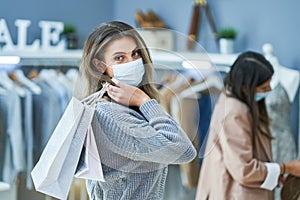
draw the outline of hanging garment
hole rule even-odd
[[[72,98],[73,84],[71,80],[69,80],[65,74],[61,72],[57,72],[57,79],[59,82],[60,83],[66,88],[67,98],[67,99],[71,99]]]
[[[25,96],[21,98],[21,103],[22,119],[22,126],[25,142],[26,163],[26,185],[27,189],[32,189],[32,181],[31,176],[30,174],[33,167],[33,142],[34,144],[33,137],[33,116],[32,111],[33,106],[32,93],[29,89],[25,88],[24,90],[25,92]]]
[[[179,100],[180,114],[179,112],[180,119],[179,121],[180,125],[192,142],[197,151],[198,151],[199,139],[198,141],[199,122],[201,117],[200,114],[198,107],[198,99],[192,98],[184,98]],[[188,189],[191,189],[196,187],[198,183],[198,179],[199,175],[200,167],[197,156],[195,159],[194,159],[190,162],[186,164],[181,164],[180,167],[181,176],[182,180],[182,184]]]
[[[178,122],[185,132],[189,137],[193,144],[195,148],[199,145],[196,137],[192,137],[196,135],[197,130],[197,126],[182,126],[181,121],[189,121],[191,116],[193,112],[185,112],[181,116],[181,109],[186,106],[190,108],[195,104],[191,105],[188,103],[197,102],[197,99],[191,99],[191,102],[187,100],[188,101],[182,102],[185,106],[181,107],[179,101],[178,95],[185,89],[189,88],[194,79],[190,78],[189,79],[184,76],[180,74],[175,76],[170,76],[167,81],[163,84],[163,87],[159,90],[161,95],[160,104],[168,113],[172,115],[174,119]],[[191,189],[194,184],[195,186],[195,181],[191,181],[191,177],[192,171],[197,174],[199,171],[197,157],[187,164],[175,165],[168,165],[168,175],[166,179],[166,183],[165,187],[164,198],[166,200],[176,199],[181,200],[194,199],[195,193],[195,188]],[[188,114],[185,117],[184,114]]]
[[[4,181],[3,178],[3,172],[5,161],[4,163],[5,153],[5,148],[7,137],[6,133],[7,127],[8,108],[8,104],[6,96],[6,90],[5,90],[0,87],[1,91],[0,96],[0,181]]]
[[[36,84],[40,87],[42,91],[40,95],[33,95],[33,105],[34,137],[34,164],[36,163],[48,141],[61,116],[61,111],[58,97],[56,92],[45,83],[44,81],[34,80]]]
[[[161,93],[164,98],[164,105],[171,106],[166,108],[174,118],[178,122],[193,144],[197,151],[198,139],[197,135],[199,118],[200,114],[198,108],[198,98],[180,98],[181,92],[191,87],[194,81],[194,78],[186,78],[182,79],[183,76],[178,76],[179,80],[174,80],[169,87],[167,86],[163,89]],[[187,189],[191,189],[197,186],[198,179],[199,173],[199,168],[198,159],[197,157],[188,163],[179,165],[180,171],[181,180],[181,184]]]
[[[206,143],[208,136],[211,118],[213,111],[215,105],[220,93],[220,91],[215,89],[210,89],[210,91],[203,91],[201,94],[201,98],[198,99],[198,102],[200,113],[199,127],[198,134],[199,146],[198,144],[199,156],[199,163],[201,167],[201,165],[203,160],[203,156],[205,151]]]
[[[171,106],[171,102],[174,95],[178,94],[187,88],[191,86],[190,85],[194,80],[191,78],[187,78],[182,75],[179,74],[167,84],[161,89],[159,90],[161,98],[160,105],[164,108],[166,112],[172,115]],[[172,116],[177,120],[179,119],[175,118],[178,116]]]
[[[272,88],[274,88],[280,83],[281,85],[284,89],[289,100],[291,104],[292,110],[290,113],[290,125],[294,135],[297,150],[296,151],[300,152],[300,147],[299,143],[300,139],[299,134],[300,136],[299,127],[299,119],[300,114],[299,109],[300,102],[299,101],[299,94],[300,74],[298,70],[297,70],[282,66],[278,58],[274,55],[273,54],[273,48],[271,44],[267,43],[265,44],[264,44],[262,49],[263,49],[266,59],[268,59],[272,65],[274,70],[274,73],[272,77],[271,83],[270,83]]]
[[[279,83],[271,92],[266,98],[265,100],[268,113],[271,120],[270,128],[272,135],[276,138],[272,142],[272,152],[274,161],[279,162],[285,162],[293,160],[296,158],[296,150],[295,143],[290,126],[289,118],[291,109],[291,104],[288,98],[287,94],[281,84]]]
[[[60,82],[57,75],[56,76],[57,72],[55,70],[47,69],[49,70],[43,69],[39,74],[39,76],[51,89],[56,92],[59,100],[60,110],[61,115],[63,114],[66,108],[71,97],[68,93],[69,93],[68,89]]]
[[[18,69],[14,71],[9,75],[11,79],[21,84],[30,89],[33,93],[38,95],[39,94],[41,93],[41,88],[25,76],[22,70],[20,69]]]
[[[291,104],[285,89],[280,82],[277,85],[266,98],[265,100],[268,113],[271,120],[270,123],[270,128],[271,132],[275,139],[271,141],[272,147],[272,154],[274,161],[279,162],[287,162],[296,159],[296,143],[293,136],[290,125],[290,120]],[[280,194],[281,188],[275,188],[275,199],[280,199]]]
[[[63,115],[50,138],[38,162],[33,169],[31,174],[36,190],[54,197],[61,199],[67,199],[68,194],[79,159],[86,136],[88,128],[91,126],[91,122],[94,116],[94,108],[87,106],[75,98],[72,98],[67,107]]]
[[[4,159],[2,158],[3,165],[2,176],[3,181],[7,183],[12,184],[19,173],[25,170],[25,162],[26,164],[25,155],[25,151],[24,146],[25,146],[23,134],[22,129],[21,106],[20,98],[15,90],[7,90],[5,95],[0,94],[0,101],[1,119],[3,114],[6,115],[0,120],[4,120],[3,131],[5,139],[5,145],[3,153],[4,153]]]

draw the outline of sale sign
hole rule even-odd
[[[41,30],[41,38],[36,40],[31,44],[27,44],[27,34],[28,28],[31,24],[31,20],[19,19],[15,20],[14,24],[17,28],[17,40],[15,44],[12,40],[11,35],[6,22],[5,19],[0,19],[0,51],[5,51],[22,50],[31,51],[44,50],[49,51],[53,50],[55,51],[60,50],[64,50],[65,46],[65,41],[60,39],[60,34],[62,33],[64,26],[63,22],[51,21],[39,21],[38,25]]]

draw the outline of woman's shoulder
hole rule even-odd
[[[214,113],[214,117],[213,122],[222,128],[224,126],[231,127],[234,125],[231,123],[237,123],[243,126],[243,124],[247,124],[251,123],[252,119],[250,110],[246,104],[236,98],[223,94],[219,97],[219,101],[215,108]]]
[[[122,110],[128,109],[129,108],[122,105],[112,101],[100,101],[102,102],[98,102],[95,107],[95,112],[99,114],[111,113],[120,112]]]
[[[126,120],[130,121],[134,120],[143,119],[143,118],[139,112],[134,109],[131,108],[112,101],[105,101],[97,103],[97,104],[95,108],[95,114],[99,119],[108,118],[109,120],[118,121],[124,121],[122,120],[128,121]]]
[[[248,106],[243,102],[242,101],[223,92],[224,93],[220,94],[218,105],[219,107],[223,107],[224,110],[227,115],[231,114],[236,115],[240,115],[249,114],[250,111]]]

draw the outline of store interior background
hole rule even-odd
[[[94,27],[103,22],[114,20],[120,20],[128,23],[136,27],[134,15],[137,10],[141,10],[145,12],[150,9],[156,12],[170,28],[183,34],[188,34],[189,27],[192,13],[194,0],[147,0],[149,1],[134,0],[62,0],[43,1],[37,0],[29,0],[25,1],[11,0],[3,0],[0,7],[0,17],[6,20],[13,41],[16,41],[16,28],[13,23],[17,19],[28,19],[32,21],[31,25],[28,29],[28,44],[40,37],[40,29],[37,23],[42,20],[59,21],[76,25],[77,31],[79,38],[79,47],[82,47],[85,39]],[[281,64],[289,68],[300,69],[300,41],[297,39],[300,35],[300,28],[299,13],[300,1],[294,0],[285,1],[279,0],[269,0],[265,1],[255,0],[250,1],[228,0],[207,0],[217,27],[228,26],[234,26],[238,31],[238,35],[235,48],[237,53],[246,50],[253,50],[262,52],[262,45],[267,42],[272,44],[274,49],[274,54],[278,57]],[[198,42],[210,53],[217,53],[218,49],[213,39],[213,34],[204,15],[200,29],[200,34]]]
[[[84,0],[54,0],[50,1],[36,0],[19,1],[17,0],[3,0],[0,4],[0,19],[5,19],[13,41],[16,42],[17,38],[17,29],[14,23],[16,19],[27,19],[31,21],[31,25],[28,28],[28,44],[41,37],[41,30],[37,23],[42,20],[49,21],[59,21],[74,24],[77,31],[79,48],[82,48],[85,40],[89,34],[98,24],[109,21],[116,20],[124,21],[137,28],[135,20],[135,12],[139,10],[145,12],[152,9],[167,25],[171,29],[182,34],[188,35],[190,25],[192,16],[194,0]],[[235,52],[238,53],[247,50],[254,50],[262,53],[262,46],[266,43],[272,43],[274,50],[274,54],[279,60],[282,65],[289,68],[300,70],[300,40],[296,38],[300,37],[300,27],[299,14],[300,1],[294,0],[285,1],[279,0],[268,0],[264,1],[254,0],[250,1],[228,0],[207,0],[211,10],[213,18],[217,27],[231,26],[237,29],[238,33],[235,46]],[[219,51],[206,18],[202,12],[198,43],[209,53],[218,53]],[[293,132],[298,133],[297,123],[300,119],[294,118],[292,124]],[[292,112],[299,110],[297,103],[293,103]]]
[[[0,7],[0,18],[5,19],[13,41],[16,42],[17,34],[17,29],[14,24],[15,19],[27,19],[31,20],[31,24],[28,28],[27,42],[30,44],[36,39],[41,38],[41,30],[37,23],[42,20],[53,21],[61,21],[65,23],[70,23],[75,25],[77,30],[79,48],[82,48],[85,40],[89,34],[98,24],[109,21],[116,20],[125,21],[136,28],[135,16],[135,12],[139,10],[145,12],[152,10],[167,24],[169,28],[181,34],[188,35],[193,10],[194,0],[131,0],[57,0],[48,1],[30,0],[25,1],[11,0],[3,0]],[[262,46],[266,43],[272,43],[274,51],[273,54],[278,58],[281,65],[293,69],[300,70],[300,40],[296,38],[300,37],[300,27],[299,14],[300,1],[294,0],[285,1],[279,0],[270,0],[264,1],[254,0],[250,1],[228,0],[207,0],[215,23],[218,28],[226,26],[231,26],[237,29],[238,33],[235,45],[235,52],[238,53],[247,50],[253,50],[263,53]],[[208,53],[218,53],[219,51],[210,28],[206,17],[202,14],[202,18],[199,33],[199,37],[198,41]],[[295,124],[299,119],[292,119],[292,128],[294,132],[299,132]],[[293,113],[298,107],[294,104],[292,110]]]

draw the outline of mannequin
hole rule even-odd
[[[296,150],[296,143],[291,130],[290,123],[290,119],[291,105],[294,100],[298,90],[299,84],[299,72],[295,70],[289,69],[285,67],[281,66],[277,58],[272,55],[273,47],[269,44],[263,45],[263,50],[266,58],[270,61],[273,66],[274,70],[274,74],[271,81],[271,86],[272,90],[265,100],[268,112],[271,119],[270,127],[272,135],[275,139],[272,142],[272,150],[273,158],[275,162],[285,162],[290,161],[296,158],[297,151]],[[280,189],[275,189],[275,199],[280,199],[279,195]]]
[[[284,87],[287,93],[290,102],[292,103],[296,95],[299,85],[300,80],[300,76],[298,71],[281,66],[277,58],[273,55],[272,56],[273,50],[273,48],[271,44],[267,43],[263,45],[263,51],[265,56],[273,66],[274,70],[274,74],[272,78],[271,85],[272,88],[275,88],[278,83],[281,83],[283,87]]]

